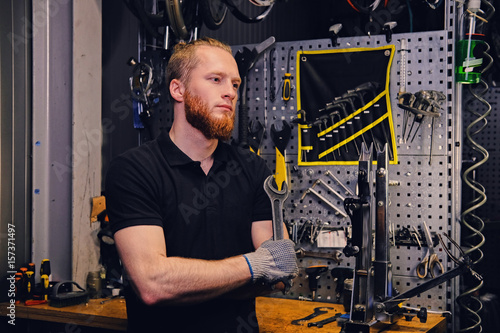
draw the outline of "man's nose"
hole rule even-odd
[[[224,97],[228,97],[232,100],[236,98],[237,96],[238,91],[234,87],[233,83],[230,83],[226,85],[224,89]]]

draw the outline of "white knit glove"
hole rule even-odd
[[[294,247],[294,243],[288,239],[281,240],[268,240],[262,243],[260,247],[255,251],[244,255],[245,258],[249,266],[253,281],[263,280],[271,284],[278,281],[292,279],[296,277],[299,272],[296,259],[296,253]]]

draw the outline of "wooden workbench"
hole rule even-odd
[[[259,297],[257,300],[257,313],[260,329],[260,333],[273,333],[277,332],[290,333],[306,332],[310,333],[315,331],[332,333],[336,333],[340,332],[340,328],[335,321],[326,325],[322,328],[302,326],[292,325],[290,321],[303,318],[314,312],[314,309],[318,307],[332,307],[335,309],[330,312],[317,317],[312,320],[314,322],[333,316],[337,312],[345,312],[343,306],[338,304],[300,301],[285,299]],[[446,318],[436,314],[428,314],[428,318],[426,323],[422,323],[415,317],[412,321],[401,320],[383,330],[384,333],[404,332],[405,333],[441,333],[446,332]]]
[[[69,323],[80,326],[95,327],[121,331],[125,331],[127,323],[125,303],[124,299],[115,299],[100,305],[101,300],[90,300],[89,304],[84,304],[59,308],[52,307],[46,304],[32,306],[16,305],[16,318],[63,323]],[[288,332],[292,333],[317,331],[333,333],[340,332],[340,327],[334,322],[326,325],[322,328],[292,325],[292,320],[300,319],[314,312],[315,307],[333,307],[332,312],[316,317],[313,321],[318,321],[331,316],[338,312],[343,312],[343,306],[337,304],[301,301],[277,298],[259,297],[256,302],[258,319],[261,333]],[[416,318],[410,322],[401,320],[385,329],[384,333],[402,332],[409,333],[416,332],[441,333],[446,332],[446,318],[435,314],[429,314],[427,323],[421,323]],[[0,316],[7,316],[7,309],[8,303],[0,303]]]

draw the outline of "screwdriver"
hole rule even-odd
[[[50,261],[49,259],[43,259],[41,263],[40,270],[40,276],[45,275],[47,275],[50,281],[51,276],[51,272]]]
[[[40,276],[42,292],[42,296],[43,300],[47,300],[48,298],[49,281],[51,280],[51,273],[50,260],[48,259],[43,259],[41,263],[40,270]]]
[[[43,301],[44,300],[48,300],[49,279],[49,278],[47,274],[43,274],[41,277],[42,296]]]
[[[22,274],[20,285],[20,290],[18,291],[20,296],[20,300],[23,301],[26,299],[27,291],[27,269],[26,267],[23,267],[19,268],[18,272]]]
[[[283,78],[283,84],[282,97],[286,104],[286,102],[290,100],[291,94],[291,89],[292,91],[291,82],[292,76],[290,72],[290,61],[291,51],[293,47],[288,48],[287,64],[287,68]]]
[[[35,283],[34,278],[34,272],[32,271],[27,271],[26,274],[27,281],[26,286],[26,299],[32,299],[33,297],[34,287]]]
[[[15,272],[15,290],[16,296],[15,294],[16,300],[16,304],[19,304],[22,298],[22,293],[21,295],[23,288],[22,286],[23,282],[23,275],[21,272],[17,272],[16,274]]]
[[[28,271],[36,272],[35,271],[35,263],[28,263]]]

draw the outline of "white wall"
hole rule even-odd
[[[33,59],[33,200],[32,259],[38,266],[45,257],[51,260],[53,280],[71,279],[84,286],[88,271],[97,270],[99,254],[96,235],[99,223],[90,224],[91,198],[101,194],[101,151],[102,141],[101,118],[101,43],[102,29],[101,0],[34,0],[32,21]]]

